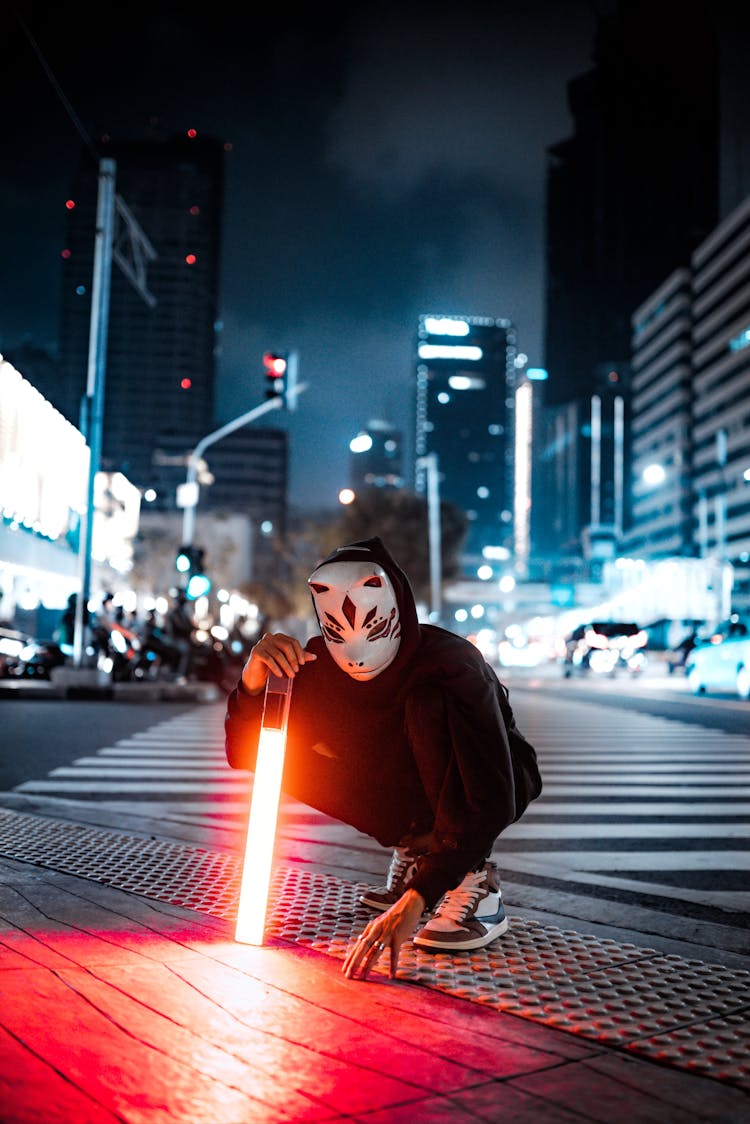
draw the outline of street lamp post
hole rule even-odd
[[[190,547],[194,543],[195,515],[199,494],[199,488],[197,480],[198,469],[204,452],[210,445],[268,412],[284,407],[284,399],[280,397],[269,399],[205,436],[188,455],[186,479],[183,489],[184,504],[182,542],[182,547]],[[294,389],[295,397],[306,389],[306,384],[301,384]]]
[[[436,623],[440,621],[442,610],[441,586],[442,582],[441,555],[441,532],[438,465],[437,454],[433,452],[416,459],[416,467],[425,469],[427,474],[427,493],[428,507],[431,597],[430,608],[430,617]]]
[[[78,555],[80,588],[76,605],[74,628],[73,663],[79,672],[83,665],[86,610],[91,586],[95,482],[100,467],[105,397],[105,385],[112,265],[113,259],[149,307],[156,307],[156,299],[147,287],[146,264],[156,258],[156,252],[123,200],[115,191],[117,165],[113,159],[105,158],[99,161],[94,257],[86,392],[81,405],[81,427],[90,451],[86,506],[82,517]]]

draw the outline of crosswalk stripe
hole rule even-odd
[[[521,819],[501,834],[494,852],[505,878],[552,878],[575,887],[577,895],[599,886],[729,911],[750,909],[750,892],[745,892],[750,864],[750,741],[745,737],[650,715],[616,712],[600,703],[585,704],[539,692],[525,692],[513,700],[520,728],[537,748],[544,783],[543,792]],[[113,810],[136,812],[192,825],[241,829],[246,822],[253,774],[230,769],[224,755],[224,706],[219,703],[168,719],[17,787],[16,791],[63,799],[101,799]],[[306,840],[313,824],[316,839],[338,845],[337,824],[306,807],[302,816],[291,815],[279,828],[288,839]],[[712,889],[711,871],[734,871],[739,881],[733,892]]]

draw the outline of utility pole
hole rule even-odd
[[[416,459],[416,467],[425,469],[427,474],[427,489],[429,536],[430,574],[431,597],[430,602],[430,619],[435,623],[439,623],[442,613],[442,577],[441,554],[442,548],[441,535],[438,463],[437,454],[433,452]]]
[[[90,453],[86,507],[81,520],[78,560],[80,586],[76,607],[73,662],[76,668],[81,668],[84,654],[85,612],[90,595],[95,483],[101,460],[112,261],[113,257],[142,297],[152,308],[157,302],[146,286],[145,263],[157,257],[153,247],[122,200],[115,195],[116,162],[108,157],[99,161],[98,191],[86,394],[81,407],[81,429],[87,441]],[[119,217],[121,226],[116,230],[116,221]]]
[[[268,412],[285,407],[284,398],[280,396],[268,400],[241,415],[204,437],[188,455],[186,480],[182,488],[183,523],[182,546],[189,547],[193,545],[195,526],[195,516],[199,495],[199,486],[197,480],[198,469],[203,453],[210,445]],[[299,384],[294,389],[295,398],[306,389],[306,384]]]

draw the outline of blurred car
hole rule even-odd
[[[8,678],[12,674],[12,670],[22,650],[31,641],[31,637],[19,631],[3,626],[0,630],[0,678]]]
[[[639,674],[646,667],[646,655],[644,650],[648,641],[648,633],[634,622],[606,621],[595,621],[577,626],[566,638],[563,673],[566,678],[576,674],[586,674],[591,673],[613,677],[620,671],[625,671],[633,675]]]
[[[709,638],[696,644],[687,657],[685,669],[689,687],[693,693],[699,694],[711,691],[736,693],[741,699],[750,699],[750,627],[735,615],[717,627]]]
[[[500,667],[537,667],[542,663],[549,660],[549,651],[542,643],[532,640],[522,643],[505,638],[497,644],[497,659]]]
[[[50,640],[40,640],[26,637],[26,641],[8,666],[8,676],[15,678],[49,680],[53,669],[65,663],[67,658],[66,654],[58,644]]]

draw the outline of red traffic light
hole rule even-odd
[[[285,356],[277,353],[266,352],[263,357],[263,362],[268,376],[275,378],[283,376],[285,374],[287,366],[287,360]]]
[[[287,353],[275,352],[264,352],[263,360],[266,390],[266,399],[278,398],[283,405],[285,403],[287,372]]]

